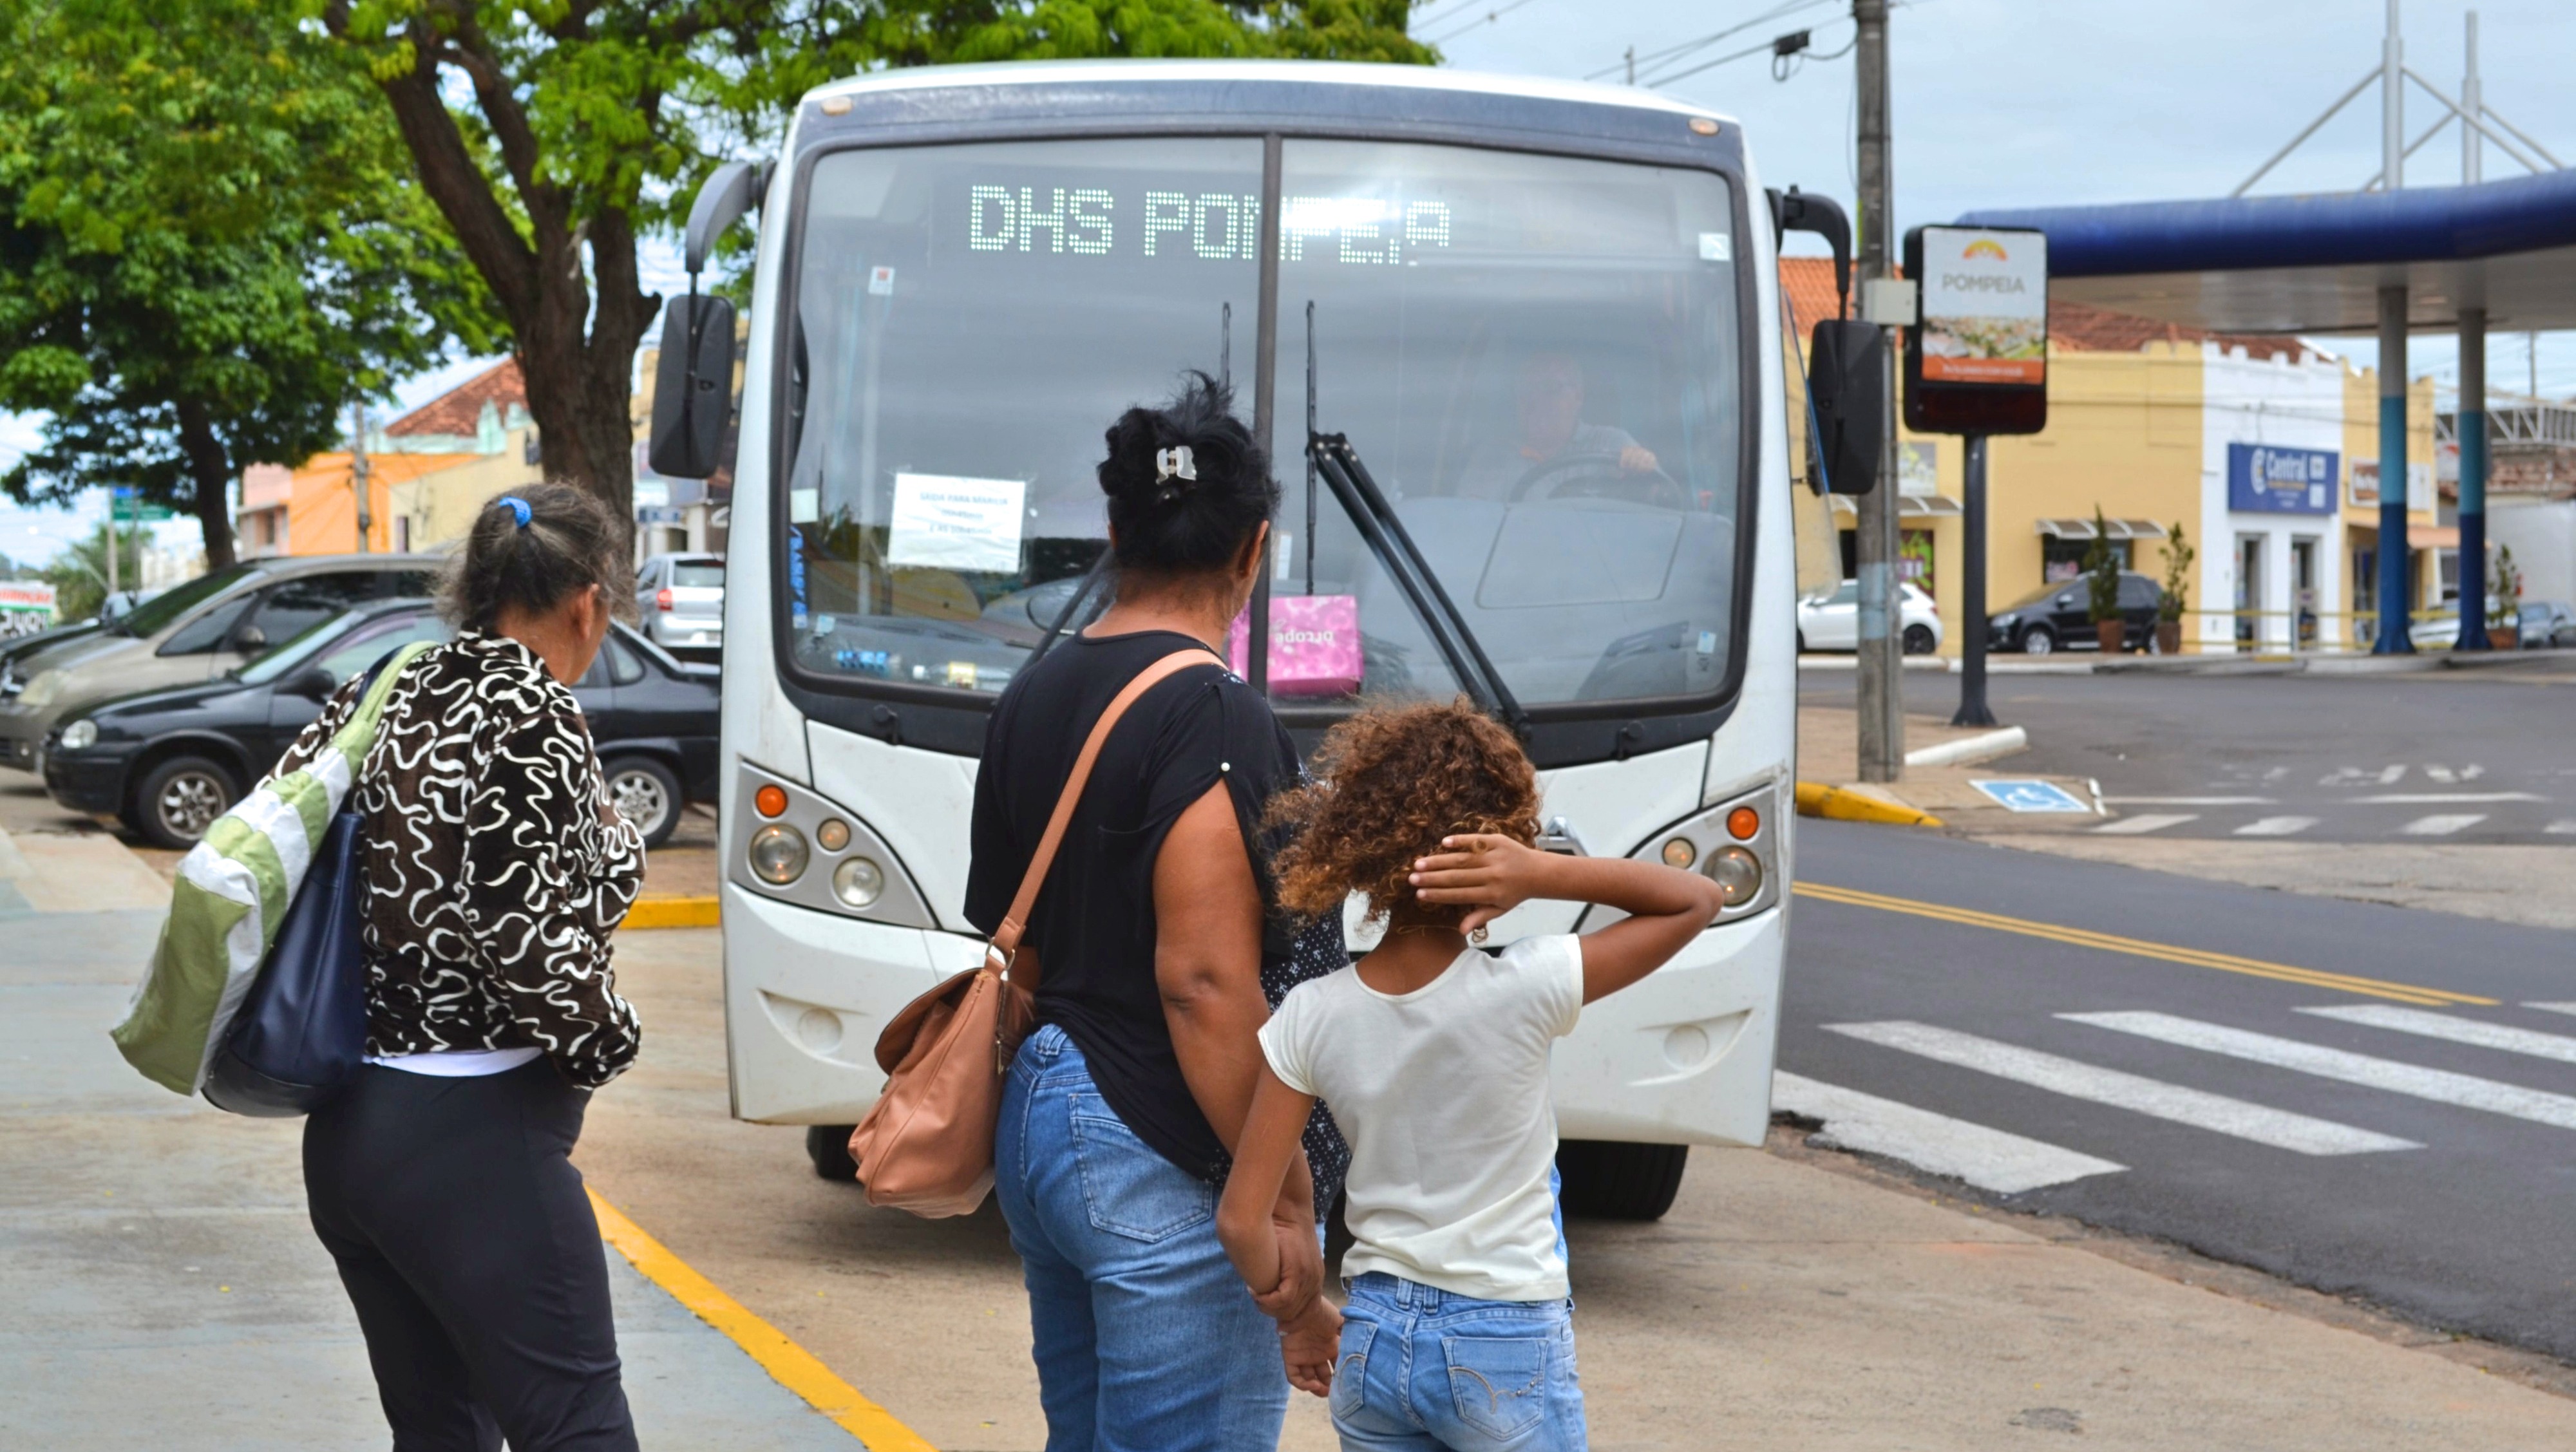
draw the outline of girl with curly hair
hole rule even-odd
[[[1218,1213],[1218,1231],[1236,1268],[1256,1296],[1271,1294],[1284,1275],[1270,1207],[1297,1163],[1300,1132],[1317,1097],[1329,1102],[1352,1147],[1344,1204],[1355,1243],[1343,1257],[1349,1298],[1332,1363],[1288,1341],[1288,1378],[1303,1389],[1327,1394],[1346,1449],[1582,1449],[1587,1438],[1575,1364],[1564,1244],[1557,1226],[1549,1056],[1553,1040],[1573,1031],[1583,1005],[1642,980],[1716,918],[1723,898],[1706,877],[1646,862],[1566,857],[1536,850],[1538,796],[1533,769],[1510,733],[1461,702],[1370,710],[1327,736],[1317,778],[1274,803],[1272,821],[1299,830],[1275,861],[1281,906],[1310,916],[1337,912],[1353,892],[1387,928],[1382,944],[1350,967],[1294,988],[1258,1035],[1265,1060]],[[1489,954],[1472,947],[1493,919],[1536,897],[1598,903],[1627,915],[1592,934],[1529,937]]]

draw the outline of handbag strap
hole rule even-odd
[[[1200,664],[1222,664],[1210,649],[1199,647],[1173,652],[1146,666],[1112,699],[1089,734],[1065,784],[1009,908],[988,944],[987,965],[997,962],[1006,979],[1030,915],[1104,743],[1122,716],[1147,691],[1178,671]]]

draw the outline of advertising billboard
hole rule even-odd
[[[2229,510],[2237,512],[2324,515],[2335,511],[2339,458],[2337,452],[2259,444],[2229,443],[2227,469]]]
[[[1905,268],[1919,286],[1919,321],[1906,335],[1905,422],[1917,431],[1968,434],[2035,433],[2045,426],[2048,337],[2048,279],[2046,234],[2029,230],[1933,226],[1913,229],[1905,239]]]

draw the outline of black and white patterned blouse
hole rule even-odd
[[[535,1047],[552,1057],[573,1084],[595,1088],[625,1070],[637,1052],[641,1035],[632,1007],[614,992],[608,940],[641,886],[641,835],[611,809],[600,765],[577,702],[518,641],[468,632],[412,661],[392,691],[354,791],[366,824],[363,857],[370,1056]],[[277,775],[305,766],[353,713],[362,683],[352,680],[277,764]]]

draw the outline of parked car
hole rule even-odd
[[[720,555],[697,553],[670,553],[650,557],[638,572],[638,604],[645,636],[667,649],[715,651],[722,647],[725,562]]]
[[[1819,591],[1802,598],[1797,605],[1797,647],[1800,652],[1857,650],[1858,581],[1846,579],[1831,591]],[[1938,649],[1943,637],[1943,627],[1932,597],[1910,582],[1901,582],[1901,647],[1905,654],[1930,654]]]
[[[2519,606],[2519,638],[2523,649],[2576,647],[2576,607],[2562,601],[2526,601]]]
[[[2089,582],[2079,576],[2040,587],[1988,617],[1988,650],[2043,655],[2070,649],[2099,650],[2099,631],[2091,617]],[[2133,651],[2152,651],[2162,587],[2149,576],[2125,571],[2119,576],[2118,607],[2124,630],[2124,648]]]
[[[438,561],[423,555],[343,555],[269,558],[228,566],[167,590],[93,631],[8,661],[0,679],[0,764],[35,771],[37,750],[50,731],[90,704],[147,688],[211,681],[310,627],[366,600],[424,596]]]
[[[341,684],[405,642],[446,639],[450,632],[424,599],[368,602],[332,615],[220,679],[123,696],[82,709],[46,738],[41,773],[53,799],[74,810],[116,817],[158,846],[185,848],[273,764]],[[688,803],[717,798],[718,674],[714,667],[681,663],[623,626],[617,626],[587,675],[571,689],[589,724],[616,805],[654,846],[668,840]]]

